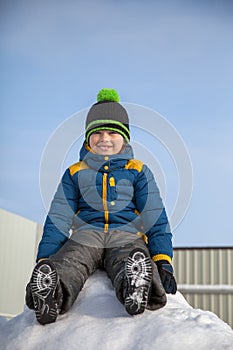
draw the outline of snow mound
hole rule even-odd
[[[233,330],[213,313],[192,308],[178,291],[175,296],[168,295],[168,303],[164,308],[156,311],[150,311],[146,310],[143,314],[132,317],[128,315],[116,297],[110,281],[104,271],[98,271],[89,278],[73,307],[66,315],[59,316],[56,323],[44,326],[37,323],[34,312],[26,308],[24,312],[8,322],[2,322],[0,330],[0,350],[49,350],[53,349],[84,350],[120,350],[124,349],[145,350],[157,349],[162,350],[193,350],[212,350],[233,349]]]

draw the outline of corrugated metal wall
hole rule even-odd
[[[22,312],[24,307],[25,287],[29,279],[35,263],[36,246],[38,238],[40,235],[41,226],[34,222],[4,210],[0,209],[0,291],[0,315],[12,317]]]
[[[173,263],[178,284],[180,288],[179,289],[186,299],[193,307],[211,311],[217,314],[222,319],[233,327],[233,294],[232,290],[233,282],[233,247],[214,248],[178,248],[174,249],[174,256]],[[191,285],[194,285],[193,289],[187,287]]]

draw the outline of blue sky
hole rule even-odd
[[[166,1],[89,1],[53,0],[49,1],[5,0],[0,3],[0,35],[1,102],[0,106],[1,120],[1,166],[0,183],[1,187],[0,206],[37,222],[43,222],[46,214],[41,197],[39,181],[40,165],[43,152],[49,139],[54,132],[66,119],[94,103],[98,90],[104,87],[112,87],[118,90],[122,101],[140,105],[158,112],[171,123],[184,140],[191,159],[193,171],[193,192],[189,208],[182,222],[174,232],[174,246],[203,246],[232,245],[232,208],[233,188],[232,184],[233,172],[232,154],[233,146],[233,64],[233,1],[184,1],[180,0]],[[167,189],[166,206],[169,214],[172,208],[177,188],[174,166],[160,144],[152,143],[147,146],[158,159],[166,178]],[[74,144],[65,164],[77,162],[79,149]]]

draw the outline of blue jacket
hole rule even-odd
[[[51,207],[45,222],[42,239],[39,245],[37,259],[48,257],[57,252],[70,236],[72,226],[79,230],[95,229],[107,232],[112,229],[118,229],[124,231],[132,232],[132,234],[145,235],[150,253],[153,261],[164,260],[172,261],[172,236],[166,213],[155,181],[152,173],[148,167],[140,161],[133,158],[133,152],[131,146],[127,144],[124,153],[107,156],[99,155],[92,152],[85,142],[80,151],[80,161],[67,169],[62,178],[52,202]]]

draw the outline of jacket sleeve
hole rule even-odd
[[[152,173],[149,168],[145,165],[143,165],[142,170],[138,174],[137,181],[135,185],[135,199],[137,208],[140,212],[144,231],[148,239],[148,246],[153,261],[166,260],[170,262],[173,256],[172,241],[172,235],[166,212],[160,195],[158,187],[155,181]]]
[[[79,193],[78,186],[71,175],[69,169],[67,169],[64,174],[59,184],[53,200],[52,200],[50,209],[44,224],[43,235],[38,248],[37,261],[42,258],[46,258],[55,253],[60,249],[62,245],[66,242],[70,235],[70,230],[74,214],[77,212],[78,204]]]

